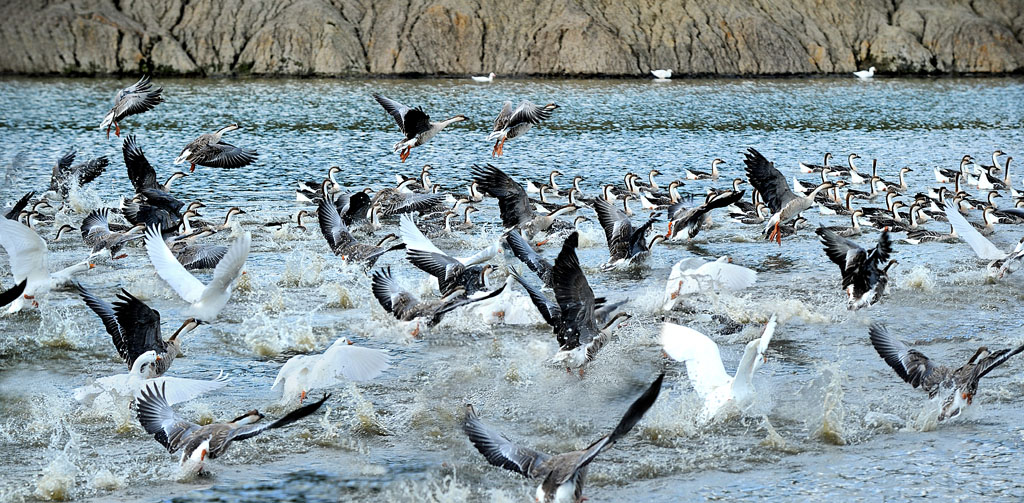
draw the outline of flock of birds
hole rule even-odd
[[[997,279],[1013,272],[1024,258],[1024,238],[1006,252],[988,240],[1000,224],[1024,222],[1024,197],[1010,184],[1009,158],[1000,166],[998,150],[987,167],[964,155],[957,170],[935,169],[937,187],[911,195],[901,168],[896,182],[882,179],[874,162],[870,173],[859,171],[851,153],[845,165],[832,165],[826,153],[823,165],[800,164],[801,171],[818,175],[817,183],[787,179],[761,152],[749,147],[743,157],[745,176],[706,191],[695,204],[678,190],[690,180],[719,181],[722,158],[713,159],[710,171],[686,170],[666,187],[657,182],[658,169],[643,176],[627,172],[622,183],[605,185],[598,195],[584,193],[581,175],[560,187],[556,169],[543,181],[522,183],[492,164],[473,165],[466,193],[447,193],[432,181],[429,164],[415,178],[398,175],[397,185],[351,192],[335,178],[341,169],[331,167],[323,180],[299,183],[295,199],[315,205],[296,214],[294,226],[305,230],[302,218],[316,218],[329,250],[346,262],[363,265],[371,279],[371,293],[385,311],[407,325],[410,336],[420,337],[454,309],[474,309],[490,322],[503,322],[534,308],[551,328],[559,347],[551,362],[580,376],[628,314],[625,302],[596,295],[577,257],[580,225],[594,217],[607,238],[608,258],[600,268],[643,274],[652,248],[660,243],[689,241],[712,226],[715,211],[752,227],[765,239],[775,243],[807,227],[802,213],[817,207],[823,215],[848,215],[850,224],[816,228],[827,258],[837,265],[850,309],[863,309],[883,299],[894,254],[893,242],[966,241]],[[65,208],[69,190],[98,178],[110,164],[105,156],[76,165],[73,150],[56,161],[49,189],[39,197],[31,191],[4,211],[0,224],[0,244],[7,253],[15,285],[0,295],[9,313],[30,308],[51,289],[71,288],[98,317],[129,373],[98,379],[75,390],[75,398],[83,404],[106,403],[113,407],[134,407],[140,425],[171,453],[181,451],[180,462],[186,473],[201,473],[208,460],[225,454],[231,443],[294,423],[316,412],[331,396],[305,403],[308,391],[376,378],[391,366],[387,351],[358,347],[342,336],[320,355],[296,355],[283,365],[272,388],[285,404],[297,399],[300,405],[271,423],[256,409],[228,421],[201,426],[177,414],[172,406],[227,385],[225,376],[205,381],[168,375],[184,336],[201,324],[214,323],[231,300],[232,287],[245,270],[253,237],[244,230],[229,244],[209,244],[205,238],[232,228],[232,218],[246,211],[232,207],[221,224],[198,220],[199,202],[186,203],[172,196],[172,183],[187,173],[175,172],[162,183],[133,135],[122,141],[123,160],[135,195],[117,207],[96,209],[85,216],[79,229],[89,257],[54,273],[47,262],[47,242],[37,231]],[[659,397],[664,372],[631,404],[612,431],[583,450],[551,455],[519,445],[484,424],[471,404],[465,407],[462,430],[489,463],[540,481],[536,501],[580,502],[588,465],[634,427]],[[772,315],[757,338],[747,343],[735,374],[728,375],[714,340],[688,327],[665,321],[659,338],[666,356],[686,364],[687,374],[703,405],[698,418],[708,424],[741,414],[757,396],[751,379],[763,362],[778,321]],[[869,340],[883,360],[905,381],[937,398],[939,421],[957,417],[972,401],[980,379],[1024,348],[979,349],[959,368],[939,366],[876,323],[869,328]],[[125,289],[110,303],[94,293],[77,278],[101,260],[117,261],[138,241],[156,272],[187,304],[189,317],[165,340],[159,313]],[[666,283],[661,309],[670,313],[680,298],[702,292],[741,290],[755,284],[758,273],[723,257],[714,261],[688,257],[674,264]],[[403,160],[451,123],[467,120],[461,114],[435,123],[425,111],[375,93],[372,97],[395,121],[403,136],[392,148]],[[258,159],[257,151],[223,142],[223,135],[238,128],[234,123],[187,143],[174,163],[239,169]],[[502,156],[504,144],[548,120],[559,105],[505,102],[487,139],[494,142],[492,157]],[[456,256],[431,240],[472,230],[471,213],[495,199],[504,233],[488,247]],[[120,136],[123,120],[162,104],[162,92],[145,77],[119,92],[101,127]],[[374,268],[381,255],[398,252],[436,283],[437,297],[421,299],[401,286],[388,267]],[[504,253],[508,264],[503,283],[492,287],[493,259]],[[877,242],[869,247],[849,239],[878,229]],[[949,234],[924,228],[932,220],[949,223]],[[1015,208],[998,208],[993,200],[1007,193]],[[212,279],[204,285],[192,272],[212,269]],[[370,242],[373,233],[387,227],[396,231]],[[969,221],[966,216],[981,211],[982,223]],[[543,253],[549,244],[558,250],[553,259]],[[885,206],[853,205],[881,199]],[[56,229],[56,239],[73,228]]]

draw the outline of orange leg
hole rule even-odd
[[[190,173],[194,172],[196,165],[195,163],[191,163],[190,172]]]
[[[404,163],[409,156],[411,152],[411,147],[407,147],[400,155],[401,161],[402,162]]]
[[[776,223],[775,230],[776,236],[776,240],[779,246],[781,246],[781,236],[780,223]]]
[[[118,138],[120,134],[120,132],[119,125],[115,120],[114,124],[115,128],[115,134]]]
[[[307,394],[307,392],[308,391],[304,390],[300,393],[300,405],[303,403],[305,398]]]
[[[108,125],[106,132],[106,136],[109,140],[110,125]]]
[[[503,153],[503,146],[507,138],[503,137],[498,147],[498,156],[501,156]]]
[[[667,240],[668,239],[672,237],[672,231],[673,223],[671,220],[668,224],[668,231],[665,236]]]
[[[492,157],[495,157],[500,154],[498,154],[500,142],[500,140],[494,144],[494,145],[492,149]]]
[[[548,243],[549,239],[546,239],[536,243],[536,246],[539,247],[543,246],[544,244]]]

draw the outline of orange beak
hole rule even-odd
[[[207,456],[208,452],[205,448],[201,452],[200,462],[204,461],[206,456]]]
[[[349,345],[353,345],[353,342],[350,340],[346,340],[347,344]]]
[[[89,269],[91,269],[95,268],[95,264],[93,263],[89,263]]]
[[[542,241],[536,243],[536,246],[540,247],[547,243],[550,240],[546,239]]]

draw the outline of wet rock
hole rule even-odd
[[[885,72],[1012,72],[1024,70],[1024,3],[1013,0],[854,0],[770,0],[763,2],[692,0],[679,3],[594,0],[527,0],[512,3],[493,0],[392,1],[352,0],[86,0],[10,0],[0,5],[0,71],[18,73],[134,73],[327,75],[479,73],[565,75],[645,75],[653,68],[673,68],[677,74],[747,75],[845,73],[873,65]]]

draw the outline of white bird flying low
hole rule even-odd
[[[251,233],[245,232],[229,247],[227,252],[215,268],[213,278],[208,285],[204,285],[194,276],[174,257],[161,236],[161,229],[159,225],[147,228],[146,239],[147,252],[158,274],[162,278],[177,292],[180,297],[191,304],[189,312],[191,316],[202,321],[213,321],[229,300],[233,283],[241,274],[251,246]]]
[[[356,346],[344,336],[334,342],[324,353],[317,355],[297,355],[288,360],[282,367],[271,389],[282,391],[282,402],[289,402],[294,396],[299,395],[301,404],[309,390],[331,387],[341,382],[342,378],[355,381],[367,381],[375,378],[390,367],[390,356],[387,351]]]
[[[763,329],[760,337],[747,343],[745,350],[734,377],[727,374],[716,343],[705,335],[690,328],[670,323],[664,323],[661,334],[661,341],[664,350],[672,359],[685,362],[688,375],[695,391],[704,402],[698,417],[701,424],[725,419],[735,414],[743,412],[753,401],[756,395],[752,382],[752,376],[764,361],[766,351],[776,328],[776,315],[772,316]]]
[[[155,364],[162,359],[154,351],[146,351],[135,360],[129,373],[99,378],[92,383],[75,389],[73,393],[76,400],[86,406],[91,406],[98,399],[106,398],[110,400],[124,399],[128,400],[139,397],[144,386],[150,383],[158,385],[166,384],[166,399],[171,404],[180,403],[225,386],[229,379],[221,372],[214,380],[202,380],[165,376],[146,378],[150,371],[147,367]]]
[[[943,209],[952,228],[974,251],[979,259],[990,261],[988,268],[989,277],[1000,278],[1017,269],[1024,258],[1024,237],[1019,241],[1013,250],[1008,253],[1001,250],[985,237],[960,214],[953,203],[947,201],[944,205]]]
[[[24,306],[26,300],[33,300],[35,296],[46,293],[52,289],[70,286],[72,277],[78,273],[86,271],[94,267],[88,260],[77,263],[59,271],[50,273],[47,257],[47,244],[34,230],[17,221],[0,217],[0,245],[8,254],[10,269],[16,283],[27,281],[22,295],[13,301],[8,309],[9,313],[20,311]]]
[[[729,256],[723,256],[715,261],[710,262],[698,257],[685,258],[673,265],[665,289],[665,294],[663,300],[663,310],[668,311],[674,307],[679,297],[701,292],[714,291],[738,291],[752,286],[757,281],[757,272],[745,267],[732,264]]]

